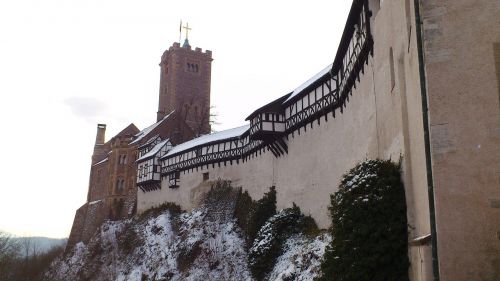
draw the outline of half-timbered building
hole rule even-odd
[[[153,190],[161,188],[160,182],[161,178],[160,177],[161,173],[160,158],[168,152],[172,147],[169,139],[161,140],[159,136],[152,137],[152,141],[148,141],[146,145],[141,146],[139,152],[139,157],[136,162],[137,162],[137,186],[140,190],[145,191]]]
[[[497,0],[485,0],[472,4],[467,1],[353,0],[333,61],[325,61],[326,67],[293,89],[285,89],[279,98],[267,102],[246,117],[247,125],[189,140],[185,136],[209,132],[210,124],[201,122],[207,114],[198,110],[210,100],[205,90],[202,98],[184,96],[182,87],[174,89],[169,79],[196,77],[201,73],[210,73],[211,53],[176,44],[163,56],[158,121],[177,125],[156,124],[136,134],[129,144],[134,146],[138,154],[135,170],[137,213],[143,212],[166,202],[174,202],[189,210],[197,205],[216,179],[225,179],[248,191],[253,198],[259,198],[273,185],[277,189],[277,208],[288,207],[295,203],[307,214],[311,215],[322,229],[331,226],[328,215],[329,195],[334,193],[344,173],[361,161],[376,158],[400,161],[406,193],[410,266],[410,280],[499,280],[500,232],[499,208],[500,138],[500,28],[498,20],[500,5]],[[124,158],[109,157],[99,134],[92,163],[97,175],[102,174],[112,161],[125,162]],[[175,114],[169,117],[166,113],[180,106],[184,114]],[[192,59],[199,55],[204,67],[197,67]],[[91,200],[96,192],[86,205],[89,210],[98,204]],[[188,128],[183,131],[177,126],[187,123],[181,121],[188,121]],[[196,80],[199,85],[206,85],[206,78]],[[172,69],[183,73],[168,74]],[[81,218],[78,212],[74,222]]]
[[[495,74],[499,72],[500,36],[497,19],[500,7],[495,0],[469,5],[464,1],[445,0],[442,4],[432,1],[354,0],[333,62],[293,90],[255,110],[246,119],[248,125],[201,137],[174,147],[161,158],[161,189],[138,191],[138,213],[167,201],[172,201],[187,209],[195,207],[214,180],[226,179],[248,191],[253,198],[260,198],[270,186],[276,186],[278,209],[295,203],[316,220],[320,227],[329,227],[328,211],[329,197],[335,190],[343,173],[364,159],[379,158],[401,162],[408,206],[410,273],[411,280],[493,280],[500,278],[497,261],[500,251],[497,232],[500,228],[497,203],[500,199],[497,179],[493,175],[498,174],[500,161],[498,136],[500,109]],[[468,248],[466,255],[456,248]],[[479,240],[482,246],[474,247]],[[473,16],[474,22],[466,21]]]

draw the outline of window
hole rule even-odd
[[[412,21],[411,14],[410,0],[405,0],[405,11],[407,30],[408,42],[410,42],[411,36],[411,25]],[[409,50],[409,45],[408,47],[408,52]]]
[[[390,55],[389,53],[390,59],[390,69],[391,87],[391,92],[394,89],[395,85],[395,75],[394,60],[393,49],[391,46],[390,51]]]
[[[198,64],[192,63],[186,63],[186,70],[189,72],[197,73],[199,72],[199,68]]]
[[[209,178],[209,174],[210,173],[206,172],[204,173],[203,174],[203,181],[207,181]]]
[[[116,189],[118,194],[122,194],[124,190],[125,186],[125,180],[123,179],[118,179],[116,183]]]
[[[500,43],[494,43],[493,47],[494,51],[494,55],[496,72],[498,86],[499,96],[499,101],[500,99]]]
[[[119,155],[119,164],[126,164],[127,162],[127,156],[122,154],[123,155]]]
[[[178,183],[180,178],[180,171],[177,170],[173,172],[173,173],[168,176],[169,180],[169,188],[177,188],[179,187]]]

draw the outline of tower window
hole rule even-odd
[[[206,172],[204,173],[203,174],[203,181],[205,181],[209,180],[209,174],[210,173]]]
[[[194,63],[186,63],[186,68],[187,66],[186,70],[189,72],[198,73],[199,71],[199,65]]]

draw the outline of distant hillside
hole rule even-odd
[[[68,239],[66,238],[58,238],[38,237],[16,237],[12,239],[21,245],[21,252],[23,248],[23,245],[31,245],[30,248],[36,247],[35,248],[38,253],[44,253],[56,246],[62,246],[66,245]]]

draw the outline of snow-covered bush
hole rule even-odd
[[[277,258],[276,263],[274,267],[267,277],[267,280],[278,281],[312,281],[320,272],[320,267],[327,245],[329,245],[331,241],[331,237],[328,233],[324,233],[314,237],[310,237],[303,235],[294,235],[287,240],[283,247],[283,254]]]
[[[262,280],[273,267],[277,258],[283,253],[283,246],[287,239],[296,234],[307,232],[311,232],[311,229],[318,229],[311,217],[307,217],[302,214],[299,208],[294,204],[292,208],[283,209],[266,221],[262,227],[258,232],[252,246],[249,251],[249,266],[254,277],[258,280]]]
[[[254,201],[248,196],[244,200],[260,211],[243,213],[244,207],[237,212],[236,207],[241,189],[233,189],[228,182],[218,182],[211,189],[198,207],[189,212],[182,212],[178,206],[169,203],[149,211],[145,214],[127,220],[106,222],[87,244],[79,243],[66,255],[57,259],[45,275],[45,280],[56,281],[70,280],[77,281],[101,281],[105,280],[122,281],[162,280],[183,281],[256,280],[252,276],[249,266],[249,257],[244,238],[244,232],[237,224],[236,214],[241,211],[241,217],[257,226],[255,214],[268,218],[274,214],[276,207],[276,193],[273,189],[260,200]],[[315,237],[303,233],[317,233],[312,218],[301,215],[300,210],[296,207],[282,211],[265,225],[259,235],[257,245],[252,251],[263,254],[263,259],[253,256],[256,265],[266,258],[273,257],[264,274],[266,280],[281,281],[312,281],[319,271],[325,249],[331,238],[327,232]],[[279,244],[279,256],[268,250]],[[269,239],[268,233],[272,234],[273,239]]]
[[[355,281],[377,281],[396,280],[401,281],[408,280],[407,231],[406,205],[404,189],[400,177],[400,166],[389,161],[375,160],[367,160],[349,171],[343,178],[337,192],[331,195],[331,205],[329,209],[332,220],[331,234],[333,238],[331,244],[328,248],[322,266],[322,277],[318,280]]]

